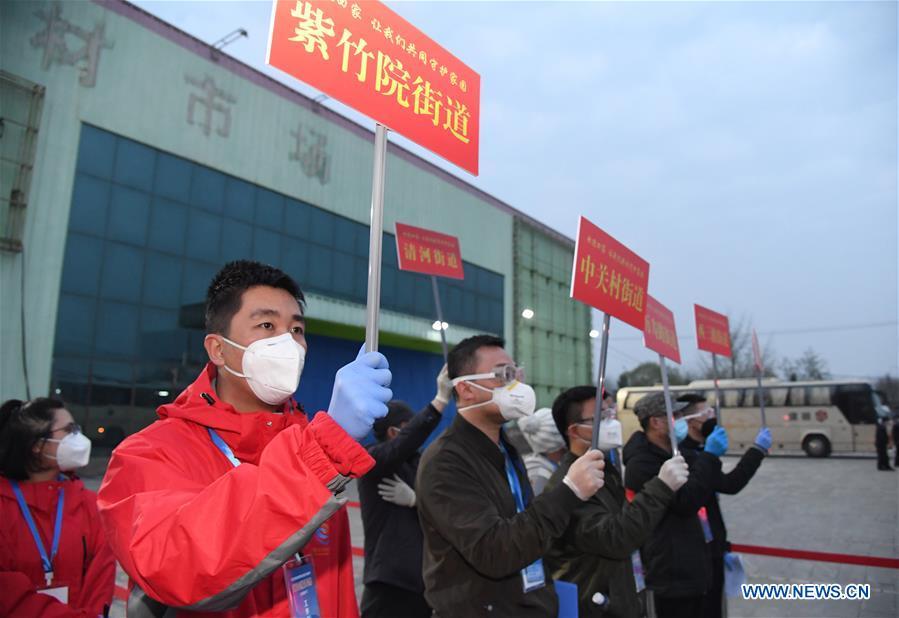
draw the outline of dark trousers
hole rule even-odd
[[[379,582],[374,582],[365,585],[361,606],[361,618],[429,618],[433,613],[422,594]]]
[[[723,555],[714,554],[712,557],[712,581],[710,589],[703,597],[703,605],[702,616],[705,618],[722,618],[724,577],[724,559]]]
[[[703,605],[703,597],[664,598],[656,596],[654,600],[656,613],[657,618],[695,618],[702,615]]]
[[[876,447],[877,455],[877,468],[880,470],[886,469],[890,469],[890,465],[886,445],[879,445]]]

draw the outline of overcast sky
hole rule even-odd
[[[581,213],[650,262],[650,293],[675,312],[684,366],[697,368],[692,307],[694,301],[755,325],[762,344],[780,357],[798,357],[809,346],[820,354],[836,376],[874,376],[899,373],[897,170],[897,6],[895,2],[637,2],[551,3],[491,2],[387,2],[389,6],[482,75],[480,176],[475,179],[394,134],[390,138],[572,238]],[[319,93],[264,65],[271,2],[139,2],[139,6],[210,44],[239,26],[250,35],[227,47],[227,52],[311,96]],[[643,348],[639,332],[621,322],[613,322],[609,359],[609,377],[656,356]],[[374,124],[331,99],[324,104],[370,127]]]

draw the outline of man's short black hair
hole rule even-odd
[[[376,438],[379,442],[383,442],[387,436],[387,432],[390,427],[400,427],[402,423],[410,421],[414,417],[415,413],[407,403],[399,400],[392,400],[387,403],[388,411],[387,415],[376,420],[373,425],[373,431]]]
[[[472,373],[477,363],[477,351],[483,347],[492,347],[505,348],[505,342],[502,338],[491,335],[476,335],[463,340],[454,346],[448,355],[447,363],[448,371],[448,377],[451,379]]]
[[[571,387],[559,395],[555,400],[552,407],[552,415],[557,428],[567,446],[570,446],[567,434],[567,428],[572,424],[579,421],[583,402],[596,398],[597,386],[587,385]]]
[[[699,404],[706,402],[707,398],[703,395],[699,393],[686,393],[681,395],[677,399],[678,402],[688,403],[690,405],[684,408],[683,412],[685,415],[694,412],[699,408]]]
[[[298,284],[288,275],[279,269],[259,262],[246,260],[228,262],[215,276],[209,286],[206,299],[205,322],[207,332],[227,335],[232,317],[240,310],[243,293],[250,288],[257,286],[266,286],[285,290],[298,302],[302,312],[304,309],[305,297]]]

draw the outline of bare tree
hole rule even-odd
[[[794,360],[784,358],[781,362],[781,369],[785,378],[791,381],[802,380],[822,380],[829,379],[831,375],[827,367],[826,361],[817,353],[811,348],[807,348],[801,357]]]
[[[888,374],[887,374],[877,379],[875,383],[875,389],[885,394],[887,401],[886,403],[894,410],[899,409],[899,379]]]
[[[731,357],[725,361],[722,373],[719,378],[731,377],[730,379],[755,377],[755,367],[752,349],[752,323],[746,316],[742,316],[730,324]],[[761,354],[765,377],[772,377],[776,375],[774,368],[777,362],[776,354],[770,345],[761,346]],[[710,356],[703,354],[700,358],[700,374],[707,379],[714,378]],[[722,369],[720,363],[718,369]]]
[[[638,365],[632,369],[621,374],[618,379],[617,385],[619,388],[630,386],[652,386],[662,383],[661,372],[658,362],[645,362]],[[669,385],[683,385],[689,383],[693,377],[690,374],[676,367],[668,366]]]

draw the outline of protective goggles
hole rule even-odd
[[[54,433],[58,431],[64,431],[68,434],[73,433],[82,433],[81,426],[74,422],[72,422],[62,426],[49,429],[44,435],[44,437],[49,437]]]
[[[498,366],[493,371],[488,373],[472,374],[457,377],[452,380],[453,386],[465,381],[482,380],[492,379],[499,380],[504,386],[516,381],[524,382],[524,368],[511,364]]]
[[[695,413],[681,417],[684,420],[691,420],[695,418],[701,418],[706,419],[714,417],[714,410],[710,407]]]

